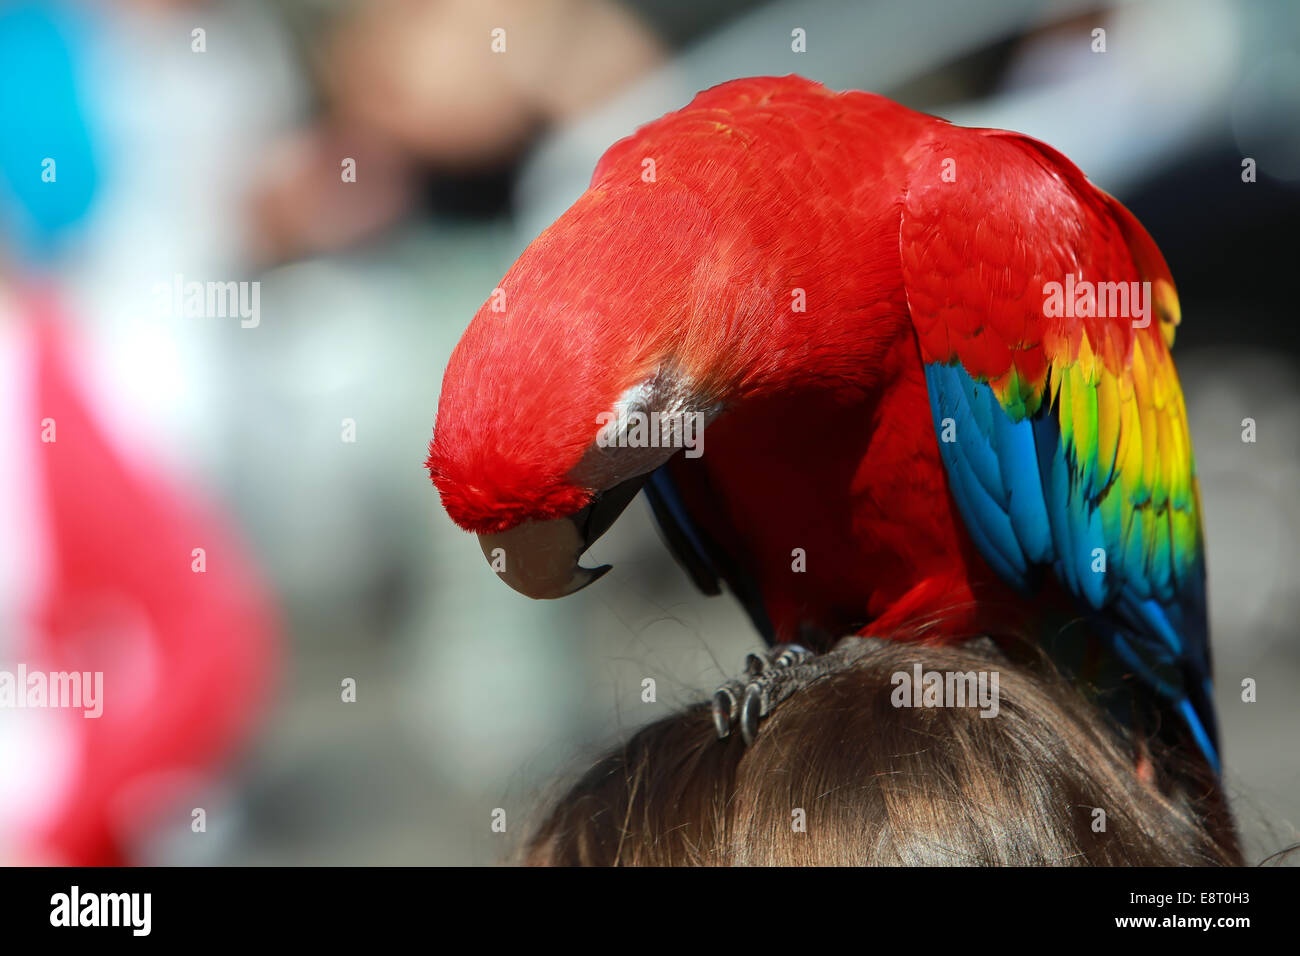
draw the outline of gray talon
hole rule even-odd
[[[762,716],[762,689],[756,684],[752,684],[747,687],[740,711],[740,724],[742,735],[747,746],[752,745],[756,734],[759,720]]]
[[[712,702],[712,712],[714,723],[719,739],[725,739],[730,733],[731,727],[738,718],[739,698],[743,691],[743,686],[734,680],[716,689]]]
[[[784,700],[802,688],[826,676],[848,668],[867,650],[867,639],[846,636],[828,653],[819,655],[798,644],[777,644],[764,653],[746,655],[744,679],[727,681],[715,691],[712,701],[712,716],[719,739],[727,739],[738,722],[746,745],[751,745],[756,738],[759,722]]]

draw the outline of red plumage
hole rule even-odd
[[[501,283],[504,300],[485,302],[449,361],[428,465],[448,512],[463,528],[486,533],[571,514],[605,488],[591,479],[598,416],[640,383],[667,382],[691,409],[720,408],[701,458],[671,460],[674,481],[700,529],[757,585],[777,636],[792,639],[803,627],[888,633],[902,625],[928,625],[936,637],[1007,628],[1010,613],[1027,610],[979,554],[951,496],[932,421],[924,365],[948,359],[959,335],[964,366],[981,381],[994,381],[1014,367],[1040,385],[1056,343],[1014,310],[986,329],[980,315],[961,311],[961,295],[990,301],[1042,285],[1033,252],[1091,224],[1036,221],[1051,190],[1091,188],[1065,160],[906,109],[877,95],[836,93],[797,77],[743,79],[703,92],[686,108],[652,123],[608,150],[583,197],[528,248]],[[923,246],[932,261],[907,263],[899,244],[909,187],[936,150],[962,163],[989,152],[1018,149],[1032,176],[1006,174],[982,207],[953,202],[947,240]],[[907,288],[905,265],[956,278],[952,297],[936,286]],[[1108,257],[1126,256],[1124,228],[1105,218],[1111,231],[1095,240]],[[1102,329],[1114,361],[1124,363],[1130,345]],[[804,549],[807,573],[792,572],[793,549]],[[924,314],[908,307],[911,292],[928,297]],[[791,308],[801,290],[807,311]],[[1147,259],[1154,247],[1142,232]]]

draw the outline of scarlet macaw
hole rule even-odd
[[[807,629],[887,635],[902,629],[939,640],[991,632],[1062,598],[1086,620],[1124,667],[1135,672],[1179,713],[1211,765],[1217,768],[1198,490],[1182,394],[1169,352],[1180,310],[1167,265],[1142,225],[1058,152],[1025,136],[1000,130],[960,128],[871,94],[833,91],[795,76],[726,82],[611,147],[586,193],[524,252],[469,325],[446,370],[428,466],[450,517],[473,532],[508,584],[536,598],[570,594],[608,569],[580,567],[578,558],[644,484],[671,544],[706,590],[727,581],[770,641],[793,639]],[[632,421],[634,412],[708,424],[706,453],[692,459],[667,448],[608,441],[607,421]]]

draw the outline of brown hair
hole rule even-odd
[[[874,639],[868,653],[850,667],[801,689],[777,707],[747,749],[737,733],[719,741],[708,705],[698,705],[647,726],[595,764],[551,811],[524,850],[524,863],[543,865],[1225,865],[1241,863],[1231,830],[1206,823],[1222,810],[1216,781],[1203,775],[1201,789],[1159,779],[1144,783],[1135,770],[1134,749],[1122,733],[1049,666],[1014,664],[988,640],[946,647]],[[986,719],[976,707],[896,707],[891,701],[895,677],[918,663],[937,672],[997,672],[998,715]]]

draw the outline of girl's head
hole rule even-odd
[[[1094,706],[1041,660],[1016,665],[987,640],[950,647],[867,639],[853,662],[802,688],[774,707],[748,748],[739,733],[719,740],[709,705],[700,704],[650,725],[596,763],[551,811],[525,849],[525,862],[543,865],[1218,865],[1240,863],[1215,780],[1190,770],[1174,783],[1135,771],[1135,749]],[[919,665],[926,671],[996,679],[996,713],[976,699],[961,706],[901,706],[914,695],[900,691]]]

